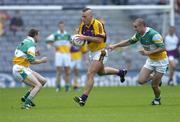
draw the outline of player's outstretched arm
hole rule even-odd
[[[113,50],[119,47],[124,47],[130,45],[129,40],[122,40],[124,41],[120,41],[120,42],[115,44],[109,45],[109,49]]]
[[[45,63],[49,60],[48,59],[47,57],[43,57],[40,59],[34,59],[36,60],[29,62],[32,64],[38,64]]]
[[[103,42],[103,38],[99,37],[87,36],[80,34],[78,34],[75,36],[82,40],[87,40],[91,42],[95,42],[98,43]]]

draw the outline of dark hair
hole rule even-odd
[[[84,12],[85,12],[92,9],[89,8],[85,8],[81,11]]]
[[[59,21],[58,25],[59,24],[64,24],[64,21]]]
[[[34,29],[30,29],[28,33],[28,36],[33,37],[37,35],[38,35],[39,31],[40,30]]]

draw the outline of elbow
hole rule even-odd
[[[162,51],[167,51],[166,48],[162,48]]]

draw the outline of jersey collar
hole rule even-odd
[[[95,20],[93,17],[90,23],[90,25],[87,25],[85,26],[89,28],[92,24],[93,26],[93,24]]]
[[[68,34],[67,33],[65,30],[64,33],[60,33],[62,32],[60,30],[56,31],[60,34]]]
[[[29,36],[26,38],[30,40],[34,43],[36,43],[34,39],[35,38],[33,38]]]
[[[148,33],[150,29],[149,27],[146,27],[146,31],[145,32],[142,36],[142,37],[146,35],[147,31]]]

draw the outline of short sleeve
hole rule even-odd
[[[100,37],[104,38],[106,36],[103,24],[101,22],[97,21],[95,21],[94,24],[94,31],[95,37]]]
[[[54,42],[55,38],[55,36],[56,35],[52,34],[50,35],[46,38],[46,42]]]
[[[36,51],[35,46],[30,47],[27,51],[27,58],[30,62],[35,60],[35,49]]]
[[[83,31],[82,27],[83,29],[83,22],[81,22],[81,23],[78,30],[78,34],[82,34],[82,29]]]
[[[161,48],[165,48],[165,44],[164,44],[162,36],[159,34],[157,34],[153,36],[152,41],[156,46]]]

